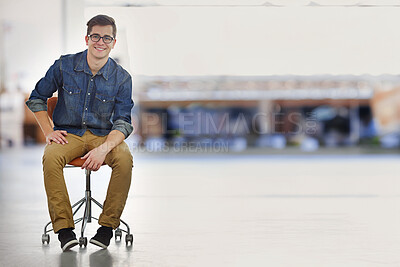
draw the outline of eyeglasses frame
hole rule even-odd
[[[115,39],[115,38],[108,35],[102,36],[101,36],[98,34],[90,34],[92,35],[87,35],[90,40],[97,43],[98,42],[100,41],[100,39],[103,39],[103,42],[106,44],[111,44]],[[99,40],[97,41],[92,40],[92,36],[93,36],[96,35],[100,37]],[[104,37],[109,37],[113,39],[109,42],[110,43],[105,42]]]

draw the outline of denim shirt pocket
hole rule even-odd
[[[62,88],[63,88],[63,95],[67,110],[76,110],[78,107],[80,101],[80,97],[81,89],[75,86],[71,86],[64,84]]]
[[[115,102],[115,96],[109,96],[97,93],[96,93],[94,102],[93,107],[93,111],[99,115],[103,118],[111,118],[111,115],[113,111]]]

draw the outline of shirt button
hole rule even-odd
[[[84,121],[83,124],[86,124]]]
[[[86,107],[85,110],[88,110]]]
[[[72,94],[72,91],[70,91],[69,94]]]
[[[87,94],[90,95],[90,93]]]
[[[106,100],[103,100],[104,103]]]
[[[90,80],[93,82],[93,79]]]

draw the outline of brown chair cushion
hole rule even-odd
[[[76,158],[69,162],[68,164],[71,165],[78,167],[80,167],[84,164],[85,160],[86,159],[82,159],[79,157],[77,158]],[[104,161],[102,165],[106,165],[106,162],[105,164]]]

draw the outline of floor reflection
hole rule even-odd
[[[113,258],[109,251],[106,249],[102,249],[100,250],[90,254],[89,259],[89,261],[90,267],[112,266],[113,266]]]
[[[72,250],[68,251],[66,251],[62,253],[60,253],[59,260],[59,266],[64,267],[73,267],[78,266],[77,259],[77,252]]]

